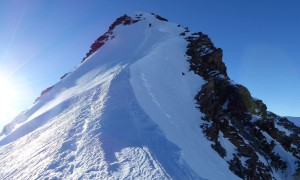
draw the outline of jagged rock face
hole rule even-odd
[[[238,119],[249,118],[248,114],[254,112],[255,103],[251,96],[249,91],[244,86],[237,84],[233,84],[228,77],[225,64],[222,61],[222,55],[223,57],[222,49],[218,48],[219,49],[215,48],[208,36],[200,33],[193,34],[199,37],[192,36],[187,38],[187,41],[189,41],[188,49],[186,54],[191,57],[190,62],[190,68],[197,74],[198,74],[209,82],[204,85],[201,91],[197,94],[196,99],[199,99],[198,103],[200,104],[201,111],[213,118],[216,118],[221,116],[223,110],[222,105],[226,104],[228,106],[227,110],[234,114]]]
[[[279,146],[283,148],[288,155],[290,152],[299,164],[299,133],[300,128],[296,126],[285,118],[280,117],[267,111],[266,105],[260,100],[253,98],[247,88],[230,80],[227,74],[225,65],[222,61],[222,49],[215,48],[208,36],[201,33],[195,33],[185,39],[189,42],[186,53],[189,57],[190,69],[200,76],[204,78],[207,82],[195,97],[200,111],[205,114],[201,128],[208,139],[213,142],[212,147],[216,152],[228,162],[230,170],[243,179],[273,179],[275,171],[284,174],[288,166],[285,157],[276,150]],[[226,138],[235,148],[234,152],[227,152],[225,147],[221,143],[222,138]],[[278,128],[283,127],[291,132],[291,135],[279,129]],[[295,172],[300,173],[299,166]],[[267,162],[263,162],[263,157]]]
[[[167,19],[153,13],[150,13],[156,17],[154,18],[156,18],[161,21],[169,21]]]
[[[203,78],[206,82],[195,96],[196,101],[199,109],[205,116],[201,119],[201,129],[208,140],[212,142],[211,146],[228,164],[228,168],[239,177],[243,179],[273,179],[279,177],[286,177],[283,179],[291,179],[288,169],[292,169],[295,177],[299,177],[300,173],[300,128],[296,126],[285,118],[280,117],[272,113],[267,111],[267,106],[260,100],[253,98],[247,88],[230,80],[225,65],[222,60],[223,53],[222,49],[215,47],[207,35],[200,32],[191,34],[187,27],[178,35],[184,37],[188,44],[186,54],[189,58],[190,70]],[[117,35],[112,32],[119,25],[128,25],[136,23],[142,19],[144,15],[140,14],[133,17],[125,15],[119,18],[111,25],[106,33],[101,36],[92,44],[90,49],[82,61],[83,62],[105,44],[109,40],[113,39]],[[0,136],[11,132],[19,122],[23,122],[27,117],[21,113],[13,122],[5,126]],[[53,87],[53,85],[41,92],[41,97],[46,95]],[[157,19],[161,21],[169,21],[158,15],[152,14]],[[60,78],[63,79],[70,75],[67,73]],[[233,147],[227,148],[225,141]],[[153,27],[150,22],[149,28]],[[295,166],[290,165],[297,162]],[[275,176],[275,174],[280,174],[280,176]]]

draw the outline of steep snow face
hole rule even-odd
[[[150,14],[144,14],[139,22],[129,25],[117,25],[113,31],[113,37],[75,69],[45,94],[28,110],[18,118],[18,124],[7,134],[3,134],[0,138],[0,179],[42,179],[46,178],[71,179],[131,179],[135,178],[148,179],[220,179],[225,177],[229,179],[238,179],[228,168],[228,164],[210,147],[210,143],[203,135],[199,126],[202,115],[196,107],[194,96],[205,82],[188,70],[189,66],[185,56],[187,43],[180,34],[185,30],[176,24],[159,20]]]

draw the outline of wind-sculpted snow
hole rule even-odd
[[[150,14],[144,14],[139,22],[129,25],[117,25],[112,31],[114,38],[109,40],[46,93],[29,109],[25,112],[14,129],[10,133],[2,135],[0,141],[0,179],[149,179],[221,179],[225,177],[229,179],[238,179],[228,168],[228,164],[210,147],[211,143],[204,136],[199,126],[202,115],[196,107],[194,96],[205,82],[191,71],[185,56],[187,41],[179,35],[187,30],[176,24],[160,20]]]
[[[207,36],[202,33],[190,33],[188,29],[156,15],[139,13],[135,15],[124,15],[111,25],[108,31],[97,39],[82,62],[77,68],[63,76],[60,82],[43,91],[32,107],[22,113],[6,126],[0,135],[0,179],[225,179],[251,178],[261,176],[267,180],[269,176],[277,179],[292,178],[299,167],[295,162],[298,162],[299,133],[300,129],[286,119],[266,112],[266,106],[259,100],[253,100],[246,88],[231,81],[226,72],[226,67],[222,60],[222,50],[215,47]],[[247,128],[232,120],[217,122],[230,107],[238,118],[251,117]],[[245,136],[246,131],[255,132],[261,141],[254,141],[251,133]],[[225,93],[232,93],[233,100],[229,101]],[[251,102],[243,106],[239,106],[239,102]],[[252,114],[244,109],[254,110],[257,114]],[[265,115],[270,122],[261,119]],[[260,145],[262,151],[254,151]],[[237,91],[225,91],[230,88]],[[220,96],[209,96],[214,93]],[[220,106],[215,105],[220,100]],[[289,144],[293,137],[295,141]],[[199,97],[203,98],[199,104]],[[252,122],[256,126],[250,126]],[[238,97],[249,97],[244,99]],[[216,109],[211,107],[221,107]]]

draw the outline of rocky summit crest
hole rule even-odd
[[[198,179],[205,178],[218,179],[224,177],[247,179],[291,179],[300,177],[300,128],[287,119],[268,111],[266,105],[261,100],[254,98],[246,87],[231,80],[227,73],[227,68],[223,61],[223,49],[215,47],[210,38],[201,32],[192,33],[188,28],[171,22],[157,14],[138,13],[133,15],[124,15],[116,19],[104,34],[95,40],[79,66],[62,76],[60,82],[43,90],[32,107],[18,115],[12,122],[5,126],[0,136],[0,164],[0,179],[12,179],[12,177],[45,179],[49,178],[84,179],[96,178],[101,179]]]

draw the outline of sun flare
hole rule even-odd
[[[3,111],[10,111],[12,107],[10,107],[16,98],[16,91],[13,87],[8,81],[0,79],[0,109]]]

